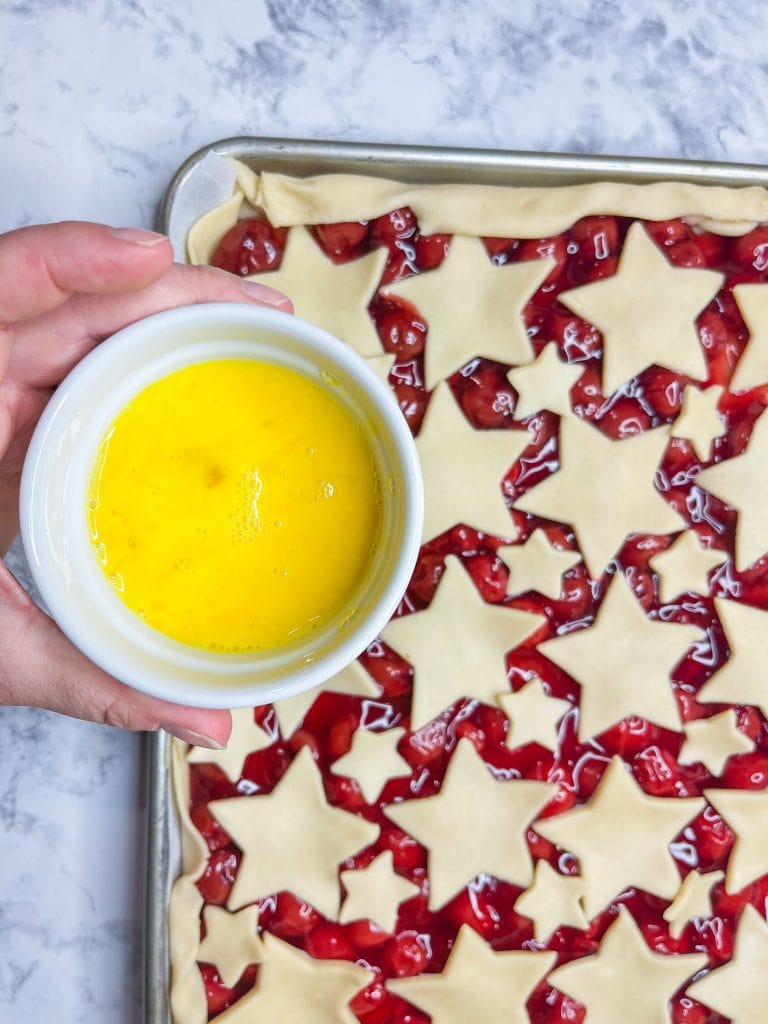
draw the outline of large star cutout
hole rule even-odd
[[[728,660],[714,673],[698,692],[697,701],[705,702],[755,705],[768,717],[768,678],[765,671],[764,644],[768,622],[768,612],[731,600],[715,599],[714,606],[723,628],[730,653]]]
[[[387,805],[386,814],[399,827],[414,836],[428,850],[429,910],[436,910],[459,892],[478,874],[486,873],[518,885],[528,886],[532,878],[532,863],[525,836],[528,826],[555,793],[558,787],[541,782],[515,779],[502,781],[493,776],[469,740],[463,739],[458,743],[449,763],[441,790],[436,796]],[[457,829],[460,825],[460,837],[457,841]]]
[[[649,567],[660,577],[659,594],[662,603],[669,603],[677,596],[690,592],[705,595],[709,593],[709,573],[728,560],[725,552],[715,549],[705,549],[700,546],[695,531],[686,529],[667,549],[649,559]]]
[[[233,914],[218,906],[209,905],[204,908],[203,915],[207,935],[200,944],[197,956],[197,962],[214,964],[225,987],[233,987],[249,964],[263,961],[263,945],[257,934],[258,908],[255,904]]]
[[[733,708],[712,716],[688,722],[684,726],[685,741],[678,757],[680,764],[702,763],[712,775],[720,775],[728,759],[735,754],[751,751],[754,747],[753,741],[737,728],[737,716]]]
[[[365,729],[357,729],[353,735],[351,749],[333,764],[330,769],[333,774],[351,777],[357,782],[367,802],[371,804],[376,800],[388,779],[410,776],[412,772],[410,765],[397,751],[397,744],[405,733],[404,728],[396,728],[381,732],[375,732]]]
[[[273,706],[283,737],[288,737],[302,721],[321,693],[328,692],[374,698],[380,693],[380,689],[362,665],[356,660],[323,684],[308,691],[276,701]]]
[[[635,222],[629,229],[616,274],[562,293],[558,297],[560,302],[601,331],[604,340],[603,359],[603,393],[607,395],[651,365],[658,365],[697,380],[707,377],[707,365],[695,325],[697,316],[719,291],[723,280],[722,275],[710,270],[673,267],[650,238],[641,223]]]
[[[187,755],[188,763],[216,763],[233,783],[240,779],[244,763],[249,754],[270,746],[273,740],[255,721],[253,708],[232,709],[232,730],[226,746],[223,750],[216,750],[195,746],[191,747]]]
[[[536,865],[533,885],[519,896],[514,905],[516,912],[525,916],[532,920],[534,928],[534,937],[538,943],[546,943],[557,928],[564,926],[586,929],[588,925],[582,903],[585,886],[583,879],[578,876],[563,875],[555,871],[547,861],[539,860]]]
[[[697,626],[648,619],[620,571],[612,579],[592,625],[539,643],[538,650],[574,678],[581,686],[579,726],[579,738],[583,742],[629,716],[637,716],[677,732],[681,727],[677,705],[670,683],[670,674],[683,657],[688,647],[703,635]]]
[[[527,431],[507,430],[475,430],[463,415],[447,384],[440,384],[432,395],[416,445],[423,474],[425,501],[424,539],[430,539],[461,523],[500,537],[514,538],[516,532],[502,490],[502,482],[510,468],[530,443],[532,437]]]
[[[694,918],[707,917],[712,912],[711,893],[712,887],[724,878],[723,871],[718,871],[702,874],[692,869],[686,876],[676,897],[663,914],[663,918],[669,925],[670,936],[676,940],[680,938],[687,923]]]
[[[385,287],[384,293],[405,299],[416,307],[427,322],[428,332],[425,354],[425,385],[431,391],[438,381],[449,376],[472,358],[479,356],[505,363],[523,363],[531,360],[532,350],[523,319],[523,309],[556,264],[553,260],[545,259],[495,266],[481,240],[477,238],[454,235],[446,256],[438,268]]]
[[[744,390],[768,383],[768,285],[757,283],[743,283],[733,287],[733,295],[749,331],[749,339],[732,376],[729,387],[732,392]]]
[[[748,903],[741,912],[735,936],[734,953],[730,962],[711,971],[688,988],[688,995],[693,999],[705,1004],[734,1024],[765,1024],[768,999],[768,927],[762,915]]]
[[[768,790],[749,791],[720,789],[703,791],[707,800],[727,823],[735,835],[735,841],[729,856],[726,872],[726,890],[729,894],[737,892],[762,875],[768,873]]]
[[[368,919],[386,932],[394,932],[397,918],[398,907],[403,902],[419,893],[419,887],[394,871],[392,851],[388,850],[378,855],[366,868],[341,872],[341,881],[347,892],[339,917],[340,922],[345,923],[361,919]]]
[[[276,1022],[283,1024],[359,1024],[358,1019],[349,1006],[350,1000],[374,978],[374,972],[344,960],[316,959],[267,932],[264,936],[264,962],[260,965],[257,986],[215,1019],[222,1024],[251,1024],[255,1021]]]
[[[585,912],[591,920],[615,897],[630,887],[637,887],[667,900],[674,899],[680,886],[680,876],[668,847],[689,821],[705,807],[702,799],[658,798],[644,793],[620,758],[614,757],[588,803],[534,824],[535,828],[542,836],[578,857],[586,887]]]
[[[386,250],[382,248],[344,264],[334,264],[323,252],[304,227],[292,227],[289,232],[281,264],[278,270],[248,276],[248,280],[256,281],[277,289],[293,300],[296,315],[318,325],[347,343],[363,356],[381,355],[381,344],[368,310],[368,306],[379,284],[387,258]]]
[[[669,1024],[669,1001],[683,984],[708,963],[705,954],[661,955],[650,950],[630,913],[622,908],[616,919],[604,934],[597,953],[566,964],[555,970],[549,977],[551,984],[585,1005],[587,1024]]]
[[[687,525],[655,488],[654,478],[668,441],[668,428],[658,428],[621,440],[611,440],[595,427],[575,417],[567,417],[560,422],[559,447],[560,468],[514,502],[514,507],[527,513],[572,525],[591,576],[598,578],[608,562],[622,546],[627,536],[634,533],[665,533],[679,530]]]
[[[492,1024],[530,1024],[525,1004],[534,989],[556,960],[556,953],[520,951],[497,952],[469,925],[463,924],[460,929],[442,972],[388,981],[388,989],[430,1015],[434,1024],[463,1024],[475,1020]]]
[[[713,386],[703,391],[689,384],[684,391],[680,414],[670,429],[671,436],[688,440],[701,461],[709,461],[713,440],[723,435],[728,430],[717,411],[718,403],[724,391],[723,387]]]
[[[544,530],[538,529],[533,532],[524,544],[514,545],[502,545],[497,550],[497,554],[505,560],[510,570],[507,594],[520,594],[531,590],[556,599],[560,597],[562,586],[562,575],[581,561],[581,556],[578,552],[556,549],[549,542]]]
[[[569,364],[559,358],[556,344],[552,341],[543,348],[533,363],[511,369],[507,375],[509,382],[518,393],[518,399],[515,409],[515,419],[522,420],[541,410],[545,409],[563,416],[571,414],[570,390],[583,373],[584,367]]]
[[[736,568],[740,571],[768,552],[768,517],[765,513],[768,503],[768,474],[764,471],[768,463],[768,415],[764,411],[756,422],[744,454],[723,461],[700,472],[695,479],[695,483],[739,511],[735,541]]]
[[[244,853],[226,906],[235,910],[270,894],[286,890],[294,893],[313,905],[325,916],[332,919],[338,915],[340,899],[338,867],[340,863],[375,841],[379,833],[379,828],[358,816],[329,805],[326,800],[321,777],[309,750],[303,747],[271,794],[212,801],[209,806],[211,812]]]
[[[510,722],[505,744],[510,748],[520,747],[530,743],[537,743],[550,750],[555,750],[558,743],[558,723],[571,708],[571,704],[567,701],[548,696],[541,680],[535,676],[519,690],[513,693],[502,693],[497,696],[497,701]]]
[[[495,706],[497,694],[508,687],[505,655],[530,635],[546,621],[544,617],[504,606],[485,603],[455,555],[446,558],[446,567],[429,608],[391,621],[382,634],[383,639],[412,664],[414,671],[410,729],[417,730],[459,699],[474,699]]]

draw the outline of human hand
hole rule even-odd
[[[113,229],[97,224],[73,222],[26,228],[0,236],[0,554],[18,532],[18,490],[23,461],[32,432],[55,387],[87,352],[109,335],[140,318],[174,306],[207,301],[251,302],[292,311],[291,302],[274,290],[210,268],[173,265],[170,243],[162,235],[133,229]],[[217,748],[225,745],[231,726],[229,711],[189,708],[140,694],[98,669],[68,641],[52,620],[34,604],[0,560],[0,705],[30,705],[84,719],[136,730],[163,729],[188,742]]]

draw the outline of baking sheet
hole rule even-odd
[[[159,212],[159,228],[170,237],[178,261],[186,262],[185,240],[188,230],[198,217],[230,196],[235,174],[225,156],[239,159],[258,171],[264,170],[302,176],[324,173],[358,173],[398,179],[407,182],[473,182],[489,184],[556,186],[610,180],[639,185],[668,179],[710,185],[768,187],[768,167],[655,159],[505,152],[497,151],[238,137],[215,142],[194,153],[177,171],[167,190]],[[148,737],[148,779],[147,868],[145,934],[145,1024],[171,1024],[168,998],[169,982],[167,908],[172,883],[180,870],[180,844],[170,788],[170,741],[163,732]]]

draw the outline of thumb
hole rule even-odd
[[[100,670],[75,648],[50,618],[35,605],[4,564],[0,562],[0,705],[16,705],[40,707],[73,717],[128,729],[154,731],[161,728],[185,742],[221,750],[226,744],[231,728],[231,716],[227,710],[208,710],[173,704],[135,691]]]

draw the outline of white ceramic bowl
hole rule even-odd
[[[31,440],[21,482],[21,530],[25,552],[34,578],[50,614],[78,648],[104,670],[137,689],[167,700],[198,706],[228,708],[268,702],[309,689],[343,669],[376,637],[393,613],[409,581],[419,549],[423,514],[423,491],[417,455],[408,427],[390,392],[356,353],[320,328],[283,312],[242,304],[221,303],[189,306],[159,313],[118,332],[81,361],[55,392]],[[181,644],[147,626],[123,604],[100,569],[89,540],[85,507],[88,473],[101,438],[120,410],[148,384],[183,366],[213,358],[252,358],[296,369],[335,392],[362,423],[374,451],[382,484],[383,516],[380,543],[356,593],[329,625],[292,646],[261,653],[223,655]]]

